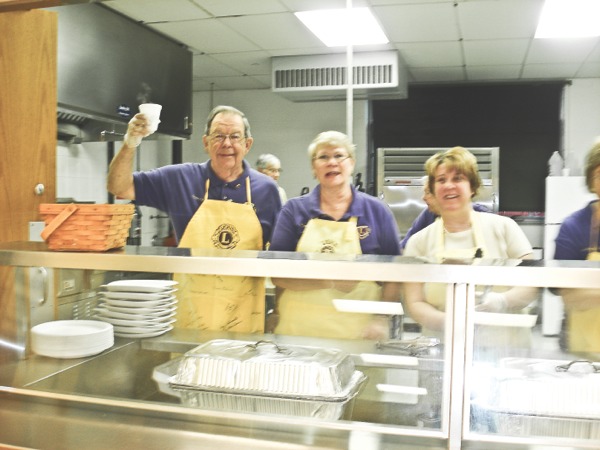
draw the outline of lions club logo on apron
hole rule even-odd
[[[336,251],[337,244],[335,241],[329,240],[323,240],[321,244],[321,248],[320,252],[323,253],[335,253]]]
[[[221,224],[212,235],[212,240],[215,247],[223,249],[231,249],[235,248],[240,240],[239,233],[233,225],[229,224]]]

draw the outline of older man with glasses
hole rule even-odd
[[[111,163],[108,176],[108,190],[118,197],[133,200],[139,205],[154,207],[168,214],[172,222],[179,247],[198,249],[257,250],[265,248],[271,236],[281,203],[276,183],[270,178],[251,168],[244,159],[253,143],[248,120],[242,112],[230,106],[218,106],[212,110],[208,117],[203,137],[203,143],[210,159],[203,163],[188,163],[171,165],[147,171],[133,172],[135,150],[142,138],[151,134],[146,116],[138,114],[130,121],[123,145]],[[221,277],[202,275],[177,275],[180,284],[177,327],[244,332],[262,332],[264,325],[264,280],[250,277]]]

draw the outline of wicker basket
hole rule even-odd
[[[128,204],[40,204],[39,209],[46,225],[41,235],[51,250],[78,251],[104,251],[125,246],[134,212],[134,205]]]

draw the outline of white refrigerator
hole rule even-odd
[[[584,207],[590,201],[595,199],[596,195],[588,191],[584,176],[550,176],[546,178],[545,201],[544,244],[544,259],[554,259],[555,239],[563,220],[573,212]],[[551,336],[559,334],[563,315],[563,304],[561,298],[552,294],[549,290],[545,288],[543,297],[542,314],[542,335]]]

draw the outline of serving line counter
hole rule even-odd
[[[502,327],[528,332],[529,344],[490,350],[487,342],[477,342],[474,331],[482,317],[474,312],[475,285],[592,288],[600,288],[600,264],[587,262],[477,260],[437,264],[410,258],[365,255],[337,260],[335,255],[259,252],[229,252],[224,254],[157,247],[131,247],[104,253],[49,252],[43,243],[11,243],[0,246],[0,263],[3,281],[0,362],[0,443],[31,448],[191,448],[248,448],[407,449],[430,448],[471,449],[600,448],[600,408],[559,404],[529,411],[522,399],[538,385],[571,388],[570,379],[557,380],[563,385],[548,385],[543,368],[582,358],[598,361],[597,355],[572,355],[560,350],[557,337],[543,337],[539,329],[535,302],[522,314],[497,317]],[[95,356],[60,360],[32,354],[30,346],[31,307],[40,300],[30,295],[29,271],[36,268],[134,272],[144,271],[159,274],[188,273],[393,282],[446,283],[447,287],[447,334],[438,342],[412,329],[389,341],[341,340],[267,334],[242,334],[175,329],[160,336],[142,339],[115,338],[114,346]],[[307,417],[285,410],[279,414],[244,411],[236,405],[210,408],[187,405],[171,391],[168,378],[178,366],[172,362],[198,345],[219,339],[255,342],[265,340],[282,347],[297,345],[345,351],[367,380],[339,418]],[[571,374],[584,378],[590,396],[596,395],[596,374]],[[542,373],[528,374],[541,368]]]

